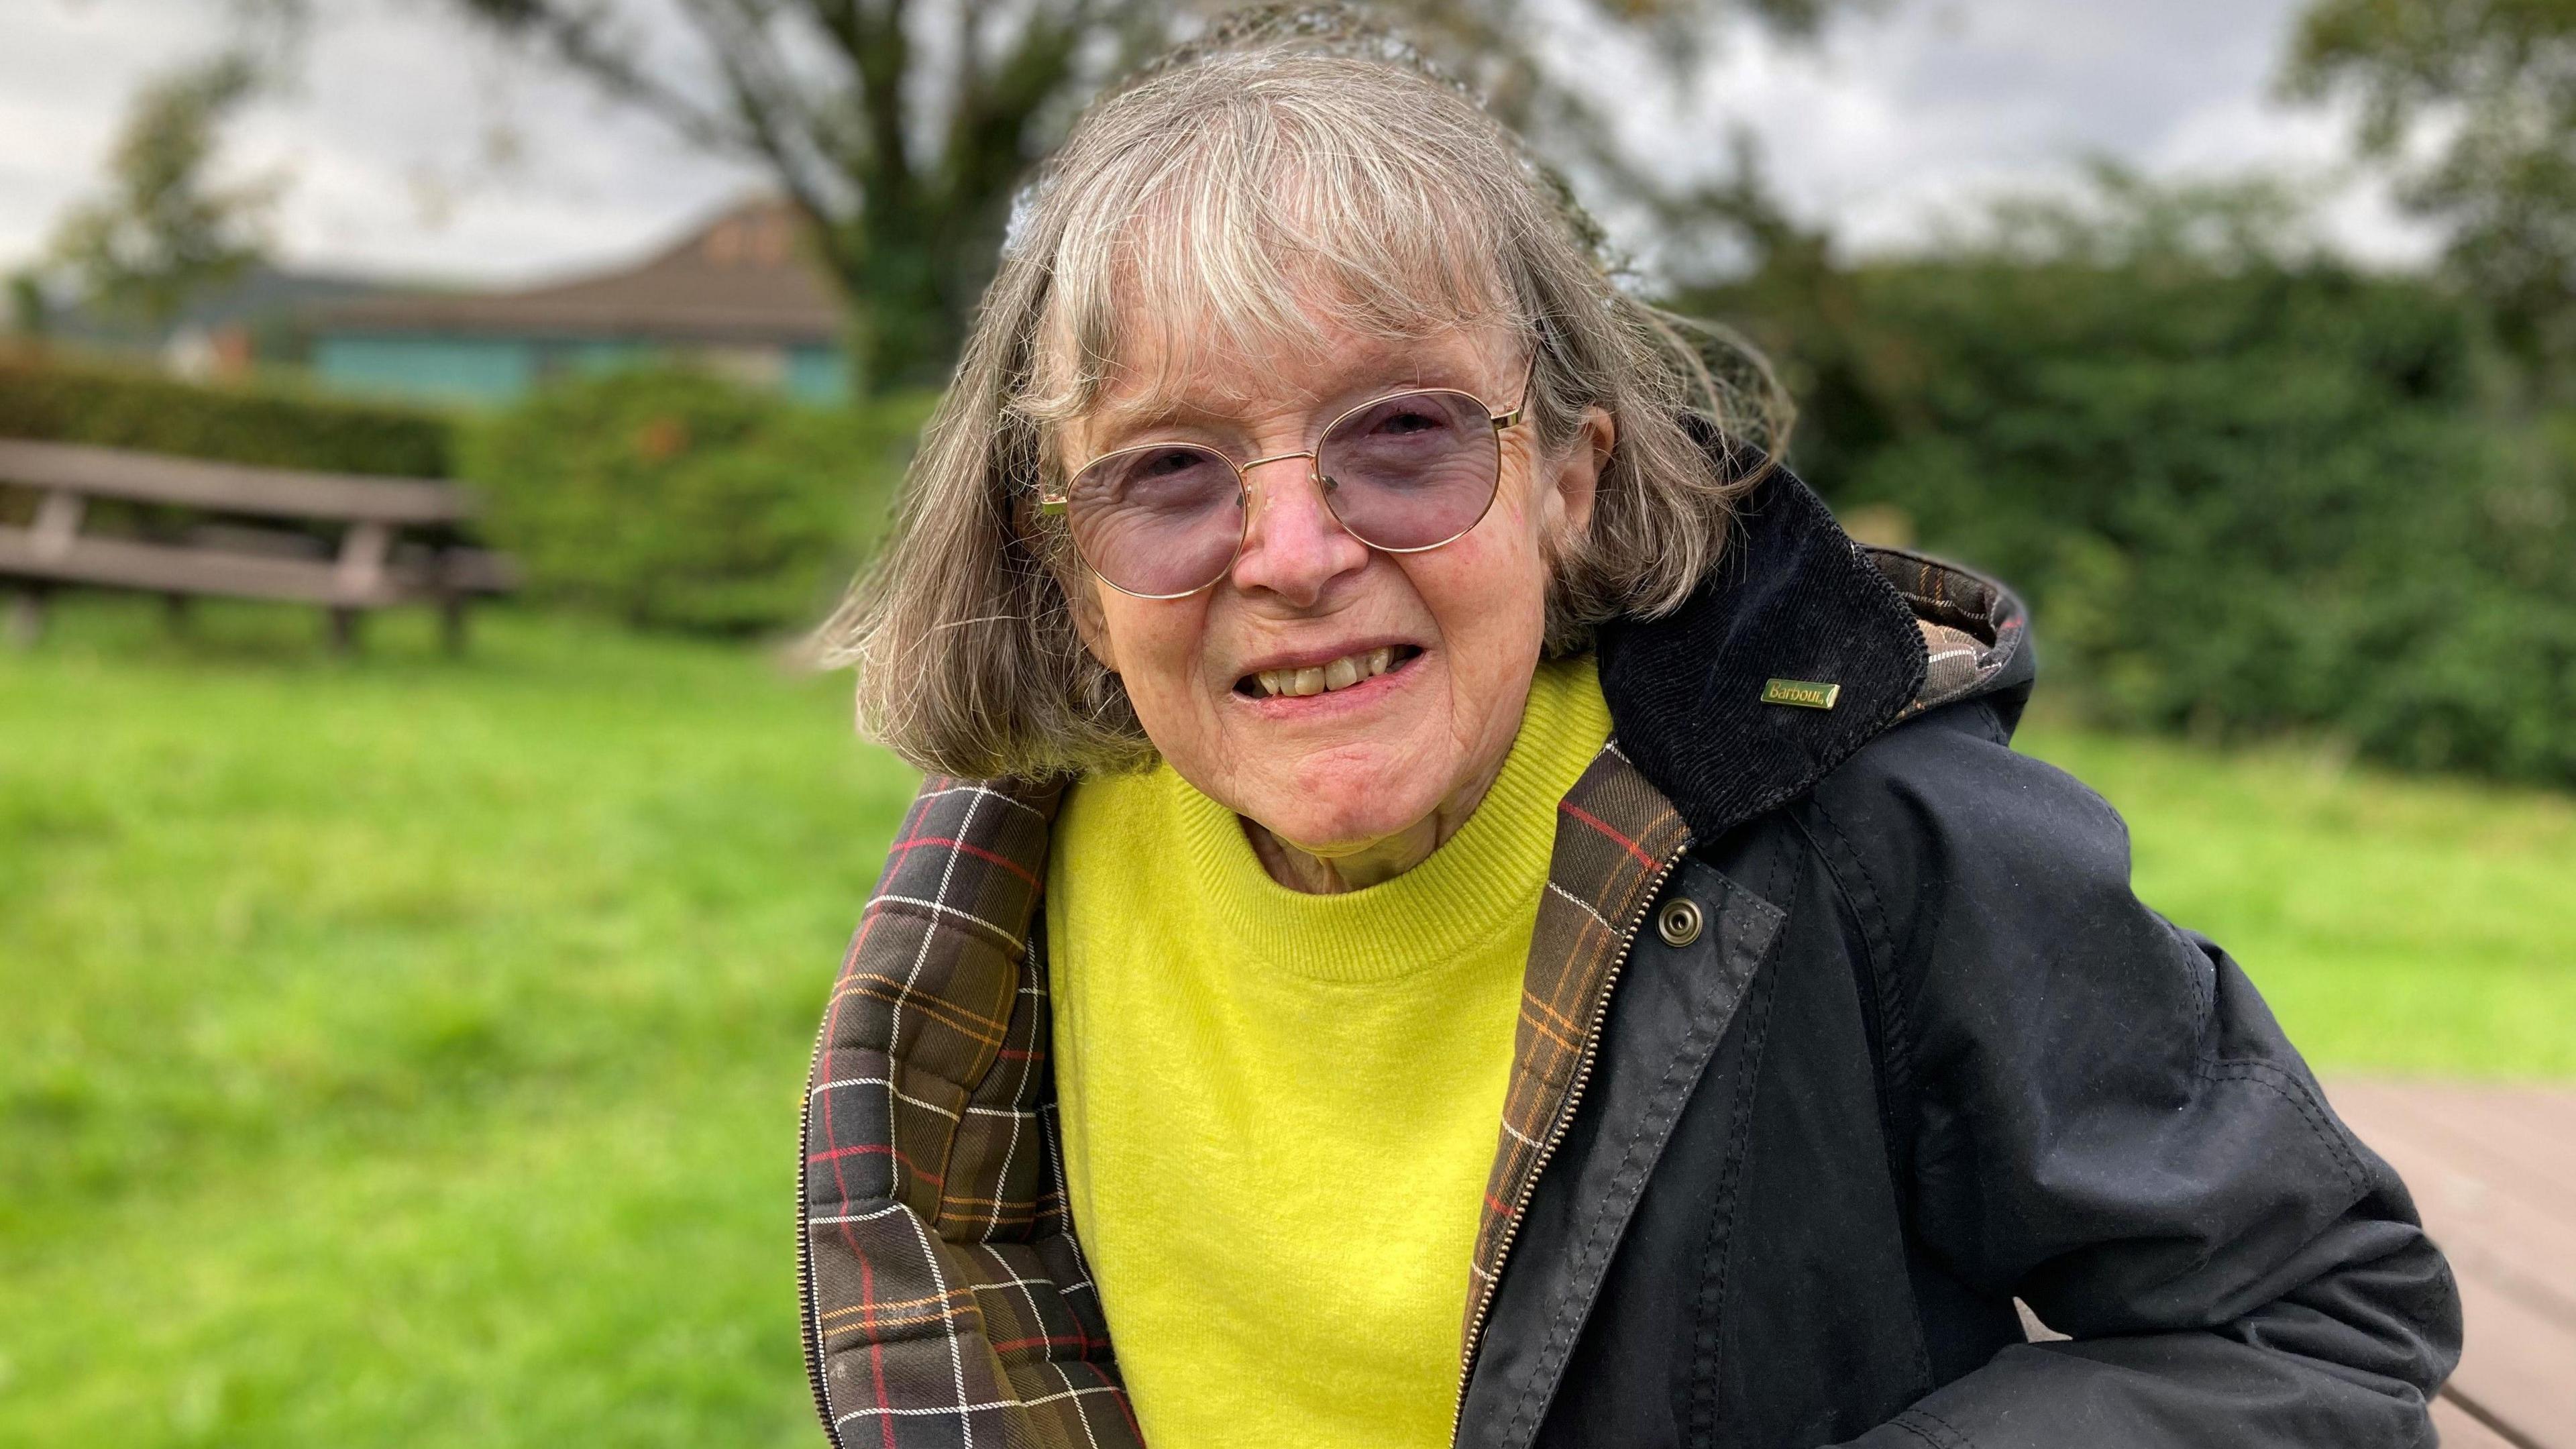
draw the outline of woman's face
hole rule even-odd
[[[1151,743],[1192,786],[1296,847],[1327,859],[1356,853],[1430,819],[1445,806],[1470,809],[1509,752],[1540,652],[1549,575],[1545,538],[1571,536],[1587,523],[1600,459],[1609,449],[1609,419],[1597,411],[1561,460],[1539,458],[1528,421],[1501,432],[1501,475],[1493,507],[1464,537],[1422,553],[1380,554],[1344,531],[1324,503],[1304,457],[1253,468],[1244,544],[1230,571],[1209,588],[1178,599],[1137,599],[1083,576],[1092,606],[1083,631],[1095,655],[1120,676]],[[1393,390],[1446,387],[1476,395],[1499,413],[1520,405],[1528,358],[1506,336],[1460,331],[1412,344],[1342,335],[1309,356],[1143,355],[1106,394],[1065,440],[1071,464],[1138,442],[1180,440],[1207,444],[1241,460],[1311,449],[1320,430],[1346,408]],[[1324,668],[1331,683],[1358,672],[1358,682],[1319,693],[1268,692],[1261,672]]]

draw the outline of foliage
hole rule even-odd
[[[811,409],[695,371],[644,368],[579,378],[540,391],[468,432],[465,472],[486,498],[490,531],[526,565],[534,594],[607,610],[634,624],[722,632],[774,629],[814,617],[890,510],[896,480],[927,410],[927,397],[906,394],[854,410]]]
[[[44,356],[0,354],[0,436],[74,442],[236,462],[325,471],[441,478],[450,470],[450,423],[440,415],[389,405],[331,399],[271,384],[202,386],[147,373],[86,365]]]
[[[2050,675],[2075,681],[2102,718],[2223,735],[2324,729],[2394,763],[2576,781],[2576,569],[2576,450],[2491,414],[2481,330],[2470,307],[2423,281],[2362,275],[2323,257],[2269,254],[2223,215],[2186,225],[2172,215],[2174,197],[2110,193],[2055,214],[2078,240],[2046,250],[2026,211],[1938,256],[1844,268],[1793,257],[1799,268],[1702,295],[1698,303],[1740,316],[1783,354],[1791,383],[1813,400],[1797,460],[1839,506],[1900,509],[1930,548],[1997,570],[2031,597]],[[2197,210],[2260,209],[2260,196],[2201,196]]]
[[[502,608],[478,613],[472,653],[444,660],[425,614],[385,615],[362,659],[335,664],[317,646],[306,610],[208,601],[184,638],[163,638],[150,599],[70,602],[40,649],[0,660],[0,989],[10,1006],[0,1069],[0,1444],[73,1446],[810,1446],[816,1434],[798,1355],[789,1237],[796,1102],[816,1014],[911,777],[850,739],[846,682],[790,678],[755,655]]]
[[[647,16],[662,8],[635,0],[450,0],[451,4],[668,123],[695,144],[758,163],[821,225],[824,252],[856,314],[859,372],[871,392],[942,383],[997,254],[1015,190],[1088,94],[1193,26],[1200,5],[1157,0],[1047,0],[996,9],[961,0],[693,0],[676,8],[689,44],[684,64],[652,46]],[[1606,123],[1537,64],[1535,17],[1527,0],[1389,0],[1386,16],[1492,100],[1499,112],[1640,185],[1646,174],[1620,165]],[[1787,34],[1807,34],[1847,0],[1591,0],[1589,17],[1645,33],[1677,64],[1733,19],[1747,18]],[[1366,27],[1330,3],[1280,6],[1235,24],[1248,32]]]
[[[52,303],[46,292],[44,279],[37,269],[23,268],[11,273],[7,279],[10,303],[10,331],[23,339],[42,340],[53,330]]]
[[[2489,303],[2497,326],[2526,358],[2556,368],[2563,383],[2576,384],[2576,0],[2312,0],[2299,23],[2285,80],[2291,92],[2313,99],[2346,94],[2360,101],[2359,139],[2364,151],[2396,165],[2410,206],[2451,226],[2450,258],[2458,272]]]
[[[751,653],[500,607],[480,615],[472,653],[446,660],[425,616],[388,615],[356,661],[327,657],[300,610],[210,602],[187,639],[166,638],[149,599],[72,603],[39,650],[0,657],[0,978],[11,1047],[0,1058],[0,1443],[37,1449],[263,1446],[809,1446],[816,1437],[796,1343],[790,1234],[796,1095],[832,972],[913,785],[908,770],[849,739],[846,680],[789,677]],[[2131,821],[2145,898],[2233,949],[2320,1070],[2574,1076],[2576,809],[2565,796],[2389,778],[2278,753],[2235,756],[2053,729],[2034,748],[2102,788]]]
[[[255,65],[242,54],[227,54],[181,68],[148,84],[138,93],[111,155],[109,194],[71,209],[59,224],[51,249],[85,293],[107,309],[136,318],[157,329],[169,325],[197,292],[235,279],[259,259],[262,249],[257,222],[275,188],[268,182],[219,187],[206,176],[222,123],[255,93],[260,77]]]
[[[2332,753],[2268,746],[2214,752],[2204,747],[2068,728],[2042,720],[2024,731],[2015,746],[2069,771],[2106,797],[2129,826],[2140,898],[2185,926],[2210,934],[2245,966],[2306,1056],[2325,1072],[2576,1076],[2575,914],[2564,909],[2564,881],[2576,872],[2576,800],[2565,793],[2393,776],[2351,767]]]

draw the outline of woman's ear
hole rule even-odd
[[[1114,675],[1119,672],[1105,618],[1096,590],[1098,585],[1085,571],[1076,570],[1058,570],[1058,583],[1064,593],[1073,622],[1086,651],[1105,669]]]
[[[1554,467],[1548,495],[1541,503],[1550,528],[1562,544],[1571,544],[1583,538],[1587,532],[1602,475],[1616,441],[1616,422],[1606,408],[1588,407]]]
[[[1104,614],[1099,603],[1097,581],[1073,554],[1069,546],[1059,554],[1042,542],[1036,525],[1035,494],[1025,494],[1013,515],[1023,547],[1038,558],[1059,589],[1077,633],[1087,653],[1114,675],[1118,672]]]

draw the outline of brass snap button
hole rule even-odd
[[[1684,947],[1698,939],[1703,929],[1703,913],[1695,902],[1685,897],[1675,897],[1666,903],[1657,914],[1657,929],[1662,939],[1671,947]]]

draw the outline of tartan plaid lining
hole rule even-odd
[[[1462,1357],[1474,1353],[1472,1334],[1511,1240],[1521,1200],[1542,1165],[1546,1142],[1573,1099],[1584,1057],[1615,979],[1615,969],[1671,863],[1689,843],[1688,831],[1674,807],[1618,749],[1615,740],[1606,744],[1560,804],[1549,879],[1535,923],[1502,1122],[1469,1268],[1472,1280],[1462,1338]]]
[[[1139,1446],[1126,1406],[1090,1275],[1066,1224],[1049,1074],[1042,951],[1029,949],[1040,862],[1060,792],[932,778],[914,802],[841,968],[811,1074],[803,1167],[804,1233],[811,1260],[809,1351],[819,1357],[824,1412],[836,1443],[898,1449],[938,1446]]]
[[[1927,650],[1927,676],[1921,689],[1897,716],[1899,721],[1976,693],[1999,672],[2015,652],[2024,621],[2018,611],[2007,606],[2007,596],[1991,582],[1928,558],[1894,550],[1871,548],[1865,552],[1914,612]]]
[[[1974,692],[1996,665],[1989,662],[1990,647],[1971,633],[1925,620],[1917,621],[1926,648],[1927,668],[1925,685],[1905,711],[1910,715]]]
[[[841,968],[808,1084],[803,1223],[814,1287],[807,1350],[821,1361],[823,1406],[836,1443],[910,1449],[983,1444],[1019,1449],[1141,1449],[1088,1268],[1068,1220],[1050,1066],[1043,933],[1034,926],[1048,837],[1062,789],[931,778],[915,800]],[[1471,1325],[1512,1237],[1513,1215],[1572,1096],[1626,944],[1689,835],[1677,812],[1611,742],[1561,801],[1548,883],[1535,924],[1505,1108],[1469,1271]]]

